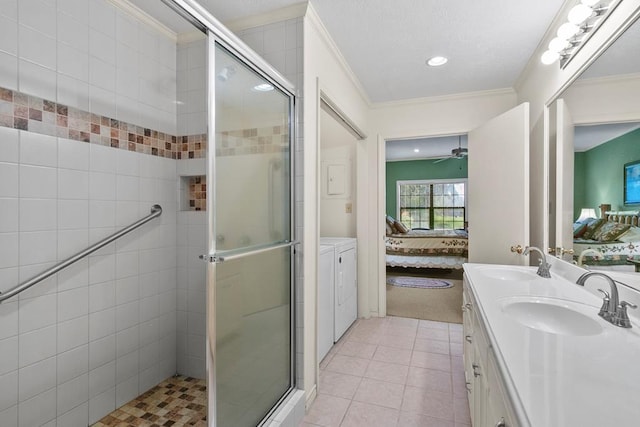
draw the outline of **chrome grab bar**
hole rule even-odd
[[[226,255],[223,253],[220,255],[214,255],[212,256],[204,254],[203,255],[199,255],[199,259],[203,260],[207,262],[216,263],[220,263],[263,253],[268,252],[274,250],[281,249],[294,246],[299,244],[299,241],[292,241],[264,247],[246,252],[236,253]]]
[[[33,286],[43,280],[49,277],[85,257],[114,241],[162,214],[162,207],[156,204],[151,207],[151,213],[145,217],[137,221],[117,232],[105,238],[93,245],[57,264],[49,269],[5,292],[0,292],[0,302],[10,298]]]

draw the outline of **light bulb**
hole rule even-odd
[[[550,50],[546,50],[542,55],[541,58],[541,62],[545,65],[549,65],[553,63],[558,60],[560,56],[558,52],[554,52]]]
[[[553,39],[549,43],[548,47],[550,51],[556,52],[560,52],[564,50],[571,45],[569,43],[566,39],[559,38],[561,37],[557,37]]]
[[[593,9],[585,4],[578,4],[571,9],[568,14],[568,21],[573,24],[578,25],[582,24],[586,20],[593,14]]]
[[[589,7],[592,7],[595,6],[598,2],[599,4],[599,0],[581,0],[581,3]]]
[[[563,24],[558,28],[557,35],[559,38],[567,40],[571,38],[577,34],[580,30],[580,28],[576,25],[568,22]]]

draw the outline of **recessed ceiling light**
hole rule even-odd
[[[441,56],[435,56],[427,60],[427,65],[434,67],[441,66],[445,64],[449,60],[445,57]]]
[[[261,84],[260,84],[253,87],[254,90],[262,92],[265,92],[273,90],[274,88],[271,84],[265,83]]]
[[[413,151],[416,153],[419,153],[421,151],[417,148],[416,147]]]

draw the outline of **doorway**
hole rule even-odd
[[[467,135],[401,140],[387,140],[385,146],[385,172],[386,228],[385,247],[387,315],[455,323],[461,323],[460,307],[462,302],[462,264],[466,261],[468,236],[466,228],[467,218]]]

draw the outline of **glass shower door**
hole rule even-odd
[[[210,207],[210,262],[208,289],[209,364],[211,397],[215,394],[215,425],[219,427],[256,426],[293,386],[292,317],[292,260],[293,255],[291,201],[292,188],[291,143],[293,96],[270,82],[223,47],[210,41],[210,49],[216,73],[209,79],[215,88],[215,147],[210,148],[209,159],[213,190]]]

